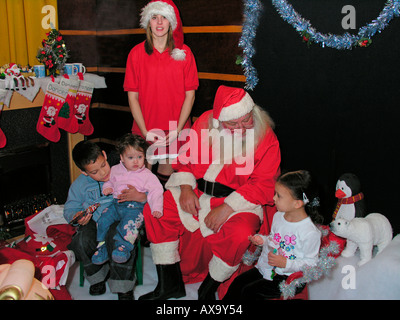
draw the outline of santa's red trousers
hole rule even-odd
[[[204,237],[199,229],[193,232],[188,231],[181,222],[175,201],[169,190],[164,193],[164,208],[163,215],[160,219],[154,218],[151,214],[149,206],[145,205],[144,214],[146,230],[148,239],[152,244],[156,244],[179,241],[179,247],[180,265],[185,283],[192,283],[201,281],[206,277],[210,260],[214,256],[220,259],[229,266],[234,267],[239,265],[244,254],[250,243],[248,237],[257,233],[260,227],[260,220],[258,216],[253,213],[243,212],[235,215],[226,221],[217,233]],[[223,203],[224,198],[213,198],[212,208],[217,206]]]

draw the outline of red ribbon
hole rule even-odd
[[[338,200],[337,205],[334,211],[333,216],[333,220],[335,219],[341,205],[344,204],[352,204],[363,199],[364,197],[363,193],[361,192],[356,195],[348,198],[343,198]]]

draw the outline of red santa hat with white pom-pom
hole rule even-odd
[[[237,119],[245,115],[251,111],[255,105],[253,100],[248,93],[244,90],[240,88],[229,87],[221,85],[218,89],[215,98],[213,108],[213,127],[218,129],[220,122],[225,121],[229,121]]]
[[[169,22],[173,31],[173,35],[174,43],[175,47],[171,54],[172,58],[175,60],[185,60],[186,54],[183,48],[184,40],[182,24],[178,9],[174,3],[170,0],[151,0],[142,10],[141,15],[140,26],[145,29],[146,29],[150,20],[153,15],[159,14],[165,17]]]

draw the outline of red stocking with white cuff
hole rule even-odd
[[[4,105],[4,101],[8,90],[0,89],[0,116]],[[7,142],[7,141],[6,137],[4,133],[0,127],[0,148],[4,148]]]
[[[36,128],[37,128],[37,132],[44,136],[47,139],[53,142],[58,142],[61,135],[57,124],[58,116],[59,112],[65,101],[65,99],[68,93],[68,89],[58,84],[53,82],[49,82],[47,88],[42,108],[39,117]]]
[[[93,126],[90,121],[89,116],[89,112],[90,104],[94,88],[94,86],[92,83],[82,80],[81,81],[77,93],[75,101],[74,109],[74,114],[78,122],[78,132],[82,134],[87,136],[92,134],[94,130]]]

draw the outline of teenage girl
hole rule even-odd
[[[164,185],[173,171],[169,158],[176,157],[177,150],[168,150],[173,141],[178,142],[178,135],[182,129],[190,127],[190,115],[199,83],[196,63],[192,52],[188,46],[184,44],[182,24],[178,9],[172,0],[152,0],[142,9],[140,24],[146,31],[146,40],[136,45],[129,54],[127,60],[124,84],[124,90],[128,92],[129,105],[134,119],[132,133],[141,135],[148,141],[159,145],[154,156],[148,159],[151,163],[158,156],[157,176]]]

